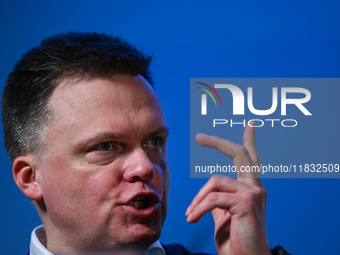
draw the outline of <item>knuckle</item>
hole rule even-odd
[[[209,203],[215,203],[218,198],[218,194],[216,193],[210,193],[207,195],[207,199]]]
[[[243,192],[241,196],[242,197],[242,201],[249,205],[254,204],[255,198],[254,199],[254,194],[252,192],[246,191],[248,192]]]
[[[213,175],[208,181],[207,184],[213,187],[214,186],[215,186],[218,181],[218,177],[219,178],[217,175]]]
[[[263,189],[261,187],[257,186],[256,185],[253,189],[253,192],[256,197],[264,195],[263,194]]]
[[[215,186],[219,184],[224,178],[225,180],[224,176],[218,175],[214,175],[208,180],[210,181],[208,181],[210,185]]]
[[[246,147],[239,145],[236,150],[237,154],[238,155],[243,156],[244,155],[248,155],[248,149],[247,151]]]
[[[261,186],[255,186],[253,190],[253,193],[255,197],[256,197],[258,201],[266,200],[267,194],[267,192],[264,186],[263,185]]]

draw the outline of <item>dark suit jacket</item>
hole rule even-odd
[[[163,247],[165,251],[166,255],[208,255],[210,254],[202,253],[192,253],[190,252],[180,244],[176,244],[164,245],[162,244]],[[291,254],[280,246],[275,246],[271,251],[272,254],[275,255],[291,255]]]
[[[166,245],[162,244],[163,247],[165,251],[166,255],[209,255],[211,254],[203,253],[193,253],[189,252],[186,248],[179,244],[174,244]]]
[[[192,253],[188,251],[185,247],[179,244],[174,244],[166,245],[162,244],[163,247],[165,251],[166,255],[210,255],[212,254],[202,253]],[[277,255],[290,255],[290,253],[288,252],[280,246],[276,246],[275,248],[271,250],[272,254]],[[26,254],[29,255],[29,254],[30,253]]]
[[[210,255],[212,254],[200,253],[192,253],[190,252],[185,248],[181,245],[179,244],[174,244],[166,245],[162,244],[163,247],[165,251],[166,255]],[[30,253],[26,254],[29,255],[29,254]]]

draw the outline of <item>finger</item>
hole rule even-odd
[[[211,211],[215,225],[215,228],[221,221],[222,220],[226,220],[226,222],[229,218],[230,220],[231,215],[226,209],[216,208],[215,208]]]
[[[219,192],[217,191],[211,192],[204,197],[204,199],[200,200],[188,215],[187,222],[196,222],[207,212],[209,212],[215,209],[221,209],[216,211],[217,215],[224,210],[226,210],[232,215],[237,215],[245,216],[245,214],[251,215],[254,213],[262,212],[265,213],[266,191],[264,187],[260,187],[253,185],[244,185],[248,187],[247,189],[243,189],[238,192],[234,193],[226,192]],[[255,208],[262,209],[259,211]]]
[[[216,136],[213,136],[199,133],[199,134],[196,135],[196,141],[202,146],[215,149],[222,150],[221,152],[231,157],[233,157],[235,156],[235,152],[233,149],[233,147],[235,144],[227,140],[222,139]],[[223,144],[221,143],[226,142]]]
[[[196,139],[199,144],[206,147],[218,149],[222,153],[230,157],[233,161],[233,163],[236,168],[238,178],[244,179],[245,178],[259,178],[259,172],[258,174],[259,167],[252,167],[253,163],[246,147],[238,144],[233,143],[227,140],[214,136],[210,136],[203,134],[197,134]],[[245,131],[246,131],[245,139],[247,143],[247,146],[254,146],[252,140],[255,141],[253,130],[248,129],[252,127],[248,127]],[[252,153],[254,153],[254,149],[252,149]],[[256,146],[255,149],[256,152]]]
[[[243,144],[244,146],[247,150],[254,165],[259,166],[260,166],[261,162],[260,158],[257,151],[255,137],[255,131],[254,122],[249,123],[253,126],[251,126],[247,125],[244,130],[243,139]]]
[[[197,134],[196,137],[197,142],[201,145],[207,147],[216,149],[222,153],[230,157],[233,161],[236,168],[238,168],[239,167],[241,162],[245,165],[251,165],[252,163],[249,156],[247,151],[244,146],[240,145],[218,137],[217,136],[213,136],[202,134]]]
[[[187,217],[187,222],[194,223],[198,221],[202,218],[205,213],[212,211],[215,209],[226,210],[232,215],[235,214],[240,214],[242,210],[242,212],[249,212],[249,208],[245,209],[243,207],[252,207],[246,203],[242,197],[245,194],[233,193],[228,193],[212,192],[201,201]],[[239,210],[237,207],[241,207]],[[253,203],[250,201],[246,201],[248,202]],[[243,204],[239,206],[238,204]]]
[[[210,193],[215,192],[222,192],[235,193],[241,190],[242,189],[248,189],[249,187],[250,186],[244,183],[228,177],[216,175],[209,179],[209,180],[200,190],[194,198],[191,203],[187,210],[185,215],[188,216],[196,206],[198,204],[207,197]]]
[[[247,166],[247,168],[242,170],[247,170],[238,172],[238,180],[248,183],[257,185],[261,185],[260,180],[259,182],[260,173],[260,169],[261,161],[257,151],[255,139],[255,131],[254,122],[252,122],[251,125],[247,125],[244,130],[243,137],[243,144],[246,149],[252,163],[251,165]]]

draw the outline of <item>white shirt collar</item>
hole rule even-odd
[[[46,246],[47,242],[45,230],[42,224],[33,230],[31,234],[30,248],[30,252],[29,255],[54,255],[46,249]]]
[[[47,242],[45,230],[42,224],[33,230],[31,234],[30,249],[30,255],[53,255],[51,252],[46,249],[46,246]],[[158,239],[156,242],[149,246],[148,250],[143,254],[146,255],[165,255],[165,251]]]
[[[161,244],[159,240],[158,239],[155,243],[151,244],[147,250],[144,254],[145,255],[165,255],[165,251]]]

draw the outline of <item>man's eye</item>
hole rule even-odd
[[[106,165],[112,163],[120,154],[122,152],[123,148],[120,144],[115,142],[116,141],[107,141],[109,142],[105,142],[99,143],[91,148],[92,149],[89,149],[85,155],[87,161],[92,164],[102,165]]]
[[[104,151],[108,151],[112,150],[113,146],[111,142],[105,142],[100,144],[95,148],[98,150]]]
[[[144,146],[146,146],[152,148],[157,148],[161,146],[162,144],[162,139],[160,138],[153,138],[151,139],[147,142],[146,142]]]

